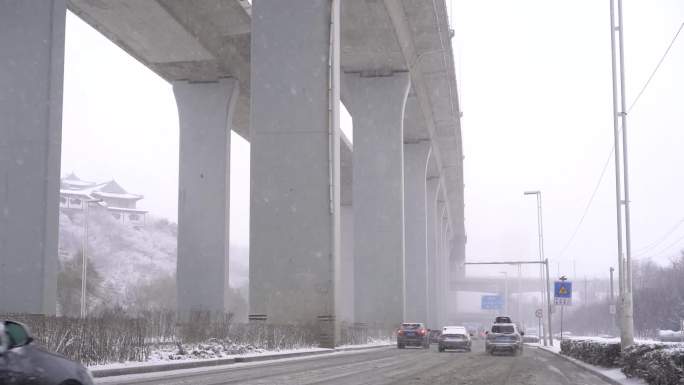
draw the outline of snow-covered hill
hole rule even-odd
[[[168,308],[175,303],[175,285],[177,225],[166,220],[148,216],[146,227],[133,227],[117,221],[106,210],[92,208],[88,217],[88,257],[100,279],[97,292],[92,294],[94,307],[104,306],[108,307],[120,306],[126,309],[159,308]],[[61,266],[67,266],[70,259],[76,258],[80,264],[83,235],[83,212],[62,213],[60,215],[60,226],[59,237]],[[248,274],[248,252],[244,249],[231,247],[230,281],[232,287],[241,288],[246,286]],[[242,289],[242,294],[246,295],[246,290]]]

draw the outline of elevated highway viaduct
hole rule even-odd
[[[449,25],[445,0],[254,0],[252,4],[243,0],[56,0],[34,1],[11,0],[0,3],[0,234],[0,308],[10,312],[55,313],[65,14],[69,9],[154,72],[172,84],[178,107],[180,135],[178,266],[178,308],[181,314],[196,310],[228,311],[229,180],[230,166],[230,129],[247,139],[251,146],[250,274],[250,314],[278,323],[322,323],[326,338],[322,345],[334,344],[341,322],[391,327],[406,319],[425,321],[435,326],[445,323],[450,281],[462,279],[465,250],[463,163],[459,106]],[[353,116],[353,145],[339,132],[339,104],[341,100]]]

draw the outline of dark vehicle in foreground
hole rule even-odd
[[[425,348],[429,348],[430,345],[429,340],[429,331],[423,323],[402,323],[397,333],[397,346],[400,350],[408,346],[416,346]]]
[[[460,350],[471,351],[471,340],[470,336],[466,331],[462,331],[457,329],[448,329],[443,332],[439,341],[438,350],[439,352],[443,352],[446,350]]]
[[[25,384],[38,385],[90,385],[94,384],[92,377],[85,367],[60,355],[48,352],[35,344],[27,327],[17,322],[9,321],[0,321],[0,384],[14,384],[21,385]]]
[[[523,353],[523,346],[522,337],[524,333],[519,332],[517,326],[511,323],[500,323],[493,325],[485,340],[485,347],[486,353],[493,355],[496,352],[508,352],[515,355]]]
[[[439,343],[441,336],[442,333],[438,330],[430,330],[429,333],[429,341],[431,344],[435,343]]]

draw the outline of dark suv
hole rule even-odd
[[[430,348],[429,335],[429,331],[423,323],[402,323],[397,332],[397,348],[402,349],[406,346],[416,346],[426,348]]]
[[[438,330],[430,330],[429,333],[429,341],[431,344],[434,343],[439,343],[441,336],[441,332]]]
[[[63,356],[46,351],[35,344],[27,327],[17,322],[0,320],[0,384],[24,384],[47,385],[93,385],[93,380],[87,369],[78,363],[69,360]]]

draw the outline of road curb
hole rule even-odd
[[[300,352],[280,353],[264,355],[249,356],[243,357],[235,357],[234,359],[235,363],[255,362],[264,361],[277,360],[286,358],[290,358],[328,354],[335,352],[335,350],[331,349],[330,350],[318,351],[306,351]]]
[[[174,370],[227,365],[237,362],[235,358],[227,358],[225,359],[220,359],[201,361],[192,361],[176,362],[161,364],[142,365],[138,366],[103,369],[92,369],[91,372],[92,376],[96,378],[109,377],[134,374],[140,374]]]
[[[165,363],[116,368],[100,369],[91,369],[92,377],[99,378],[127,375],[151,373],[194,368],[220,366],[241,363],[277,360],[288,358],[322,355],[336,352],[359,351],[390,347],[392,344],[385,345],[354,347],[354,346],[324,350],[281,353],[266,354],[262,355],[248,356],[220,359],[214,359]]]
[[[575,359],[553,351],[538,346],[537,349],[565,360],[584,370],[593,374],[597,376],[603,380],[610,383],[614,385],[624,385],[623,383],[615,379],[614,379],[599,371],[590,365]]]
[[[350,346],[338,348],[335,348],[335,352],[344,352],[351,351],[368,350],[375,349],[393,347],[397,345],[393,343],[389,344],[388,344],[369,346],[358,346],[360,347]]]

